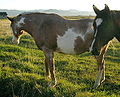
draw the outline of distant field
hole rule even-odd
[[[79,19],[90,18],[94,18],[94,16],[64,16],[65,19],[73,19],[74,20]]]
[[[48,86],[48,82],[49,84],[50,80],[45,78],[44,57],[43,53],[36,46],[31,36],[27,34],[25,34],[21,37],[21,41],[19,45],[13,45],[11,42],[12,37],[12,33],[10,27],[10,23],[8,20],[4,19],[0,21],[0,97],[120,97],[120,43],[118,43],[114,38],[114,40],[108,50],[105,57],[106,63],[106,79],[104,83],[99,87],[95,90],[91,90],[92,85],[93,86],[96,76],[97,72],[97,68],[96,61],[93,56],[89,53],[88,52],[78,55],[65,55],[57,53],[55,53],[54,64],[55,62],[56,70],[56,76],[58,84],[55,88],[49,87]],[[66,17],[64,18],[71,19],[79,19],[82,17]]]

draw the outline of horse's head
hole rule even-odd
[[[13,18],[7,17],[11,22],[11,27],[13,32],[13,36],[12,41],[14,44],[19,44],[19,40],[21,35],[23,32],[23,27],[25,18],[23,17],[15,17]]]
[[[102,48],[106,45],[107,45],[110,40],[113,39],[114,35],[114,25],[112,17],[111,12],[108,6],[105,4],[105,8],[103,10],[99,10],[95,5],[93,5],[94,13],[95,11],[96,15],[93,25],[94,29],[94,37],[93,41],[91,45],[90,51],[91,51],[93,55],[99,55]]]

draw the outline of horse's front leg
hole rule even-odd
[[[97,61],[98,67],[98,72],[96,80],[94,85],[93,88],[97,88],[105,79],[105,63],[104,65],[105,61],[104,63],[104,57],[100,56],[96,56],[98,57],[95,57]]]
[[[54,56],[53,51],[50,50],[46,48],[43,48],[43,50],[45,57],[45,63],[46,71],[46,75],[51,78],[52,81],[51,82],[49,86],[50,86],[54,87],[56,84],[55,72],[55,68],[53,62],[53,58]],[[50,76],[49,74],[50,72]]]
[[[93,88],[97,88],[105,79],[105,63],[104,58],[105,52],[106,52],[109,45],[109,42],[108,44],[104,46],[101,50],[101,52],[99,56],[95,56],[95,57],[97,61],[98,68],[98,72],[96,80],[94,85]]]

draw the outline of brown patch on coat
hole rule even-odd
[[[68,22],[70,29],[72,27],[77,29],[80,30],[75,32],[81,32],[79,33],[85,34],[89,25],[90,21],[92,24],[93,20],[94,19],[81,19],[79,20],[69,20]]]
[[[93,39],[93,33],[92,32],[90,33],[86,33],[84,37],[84,41],[80,36],[77,37],[75,41],[75,45],[73,46],[75,46],[74,51],[75,49],[76,54],[80,54],[84,52],[89,51],[89,48]]]
[[[85,50],[86,52],[84,40],[79,36],[78,36],[75,41],[75,46],[74,44],[75,48],[74,49],[77,55],[78,54],[83,53]]]

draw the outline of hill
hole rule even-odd
[[[59,10],[55,9],[41,10],[10,10],[4,9],[0,9],[0,12],[7,12],[8,14],[8,16],[15,16],[21,13],[28,12],[37,12],[50,13],[54,13],[58,14],[62,16],[94,16],[95,15],[94,12],[85,11],[71,10]]]

